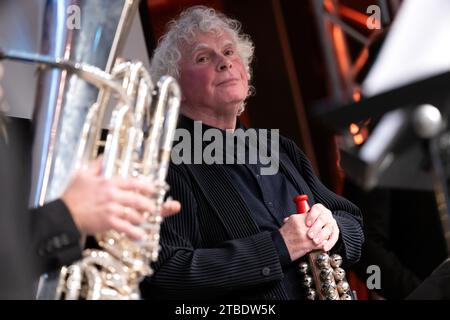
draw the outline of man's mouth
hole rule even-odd
[[[217,86],[227,85],[231,85],[236,83],[240,80],[237,78],[232,78],[230,79],[229,79],[219,82]]]

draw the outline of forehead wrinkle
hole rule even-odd
[[[210,47],[210,46],[204,43],[199,43],[195,45],[191,50],[191,54],[195,53],[197,51],[205,49],[209,49]]]
[[[206,49],[210,49],[211,48],[208,44],[204,43],[200,42],[202,43],[196,43],[198,44],[194,45],[190,51],[191,54],[193,54],[198,51]],[[230,40],[227,39],[226,41],[225,39],[222,45],[222,48],[226,47],[230,45],[234,45],[234,42]]]
[[[225,40],[223,44],[223,48],[224,47],[231,45],[234,45],[234,42],[230,40]]]

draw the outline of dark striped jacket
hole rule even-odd
[[[158,262],[153,266],[156,272],[151,278],[146,278],[141,284],[142,298],[155,299],[215,299],[220,298],[243,299],[290,299],[282,283],[283,273],[278,254],[269,232],[261,232],[253,219],[245,201],[234,187],[222,165],[172,165],[168,175],[168,182],[171,187],[170,195],[182,203],[182,209],[180,213],[165,220],[161,230],[161,250]],[[339,252],[350,265],[359,259],[363,241],[362,222],[361,214],[358,208],[350,202],[327,189],[314,174],[309,161],[301,150],[290,140],[280,136],[280,152],[286,153],[307,184],[301,191],[309,195],[310,204],[321,203],[332,211],[340,229]]]

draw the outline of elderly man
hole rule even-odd
[[[178,136],[183,138],[181,150],[175,145],[168,178],[172,196],[183,204],[180,214],[166,220],[162,228],[162,252],[154,276],[145,280],[140,287],[147,298],[203,299],[227,297],[243,299],[298,299],[302,297],[300,280],[297,274],[298,259],[315,249],[331,250],[341,254],[348,265],[359,259],[363,239],[361,215],[359,209],[351,203],[328,190],[315,176],[308,160],[293,142],[272,132],[262,135],[255,131],[256,141],[244,141],[237,145],[218,147],[220,143],[239,130],[246,131],[237,118],[244,109],[244,102],[249,94],[250,64],[253,53],[253,44],[248,36],[240,33],[239,23],[209,8],[200,6],[188,9],[176,20],[172,22],[155,51],[151,66],[152,76],[156,78],[164,74],[172,75],[179,81],[182,91],[182,102]],[[251,162],[255,144],[269,152],[271,159],[279,162],[279,169],[264,172],[267,156]],[[308,194],[311,208],[307,215],[290,215],[297,211],[292,200],[298,194]],[[239,150],[249,152],[248,156],[241,157]]]

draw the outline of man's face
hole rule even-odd
[[[221,36],[218,37],[212,33],[205,33],[199,32],[192,44],[184,44],[181,50],[182,54],[182,58],[180,62],[180,84],[183,96],[183,106],[190,108],[203,109],[205,108],[213,110],[217,113],[223,113],[228,114],[233,112],[235,116],[239,107],[246,97],[248,92],[248,77],[242,59],[237,53],[236,47],[228,34],[224,32]]]

